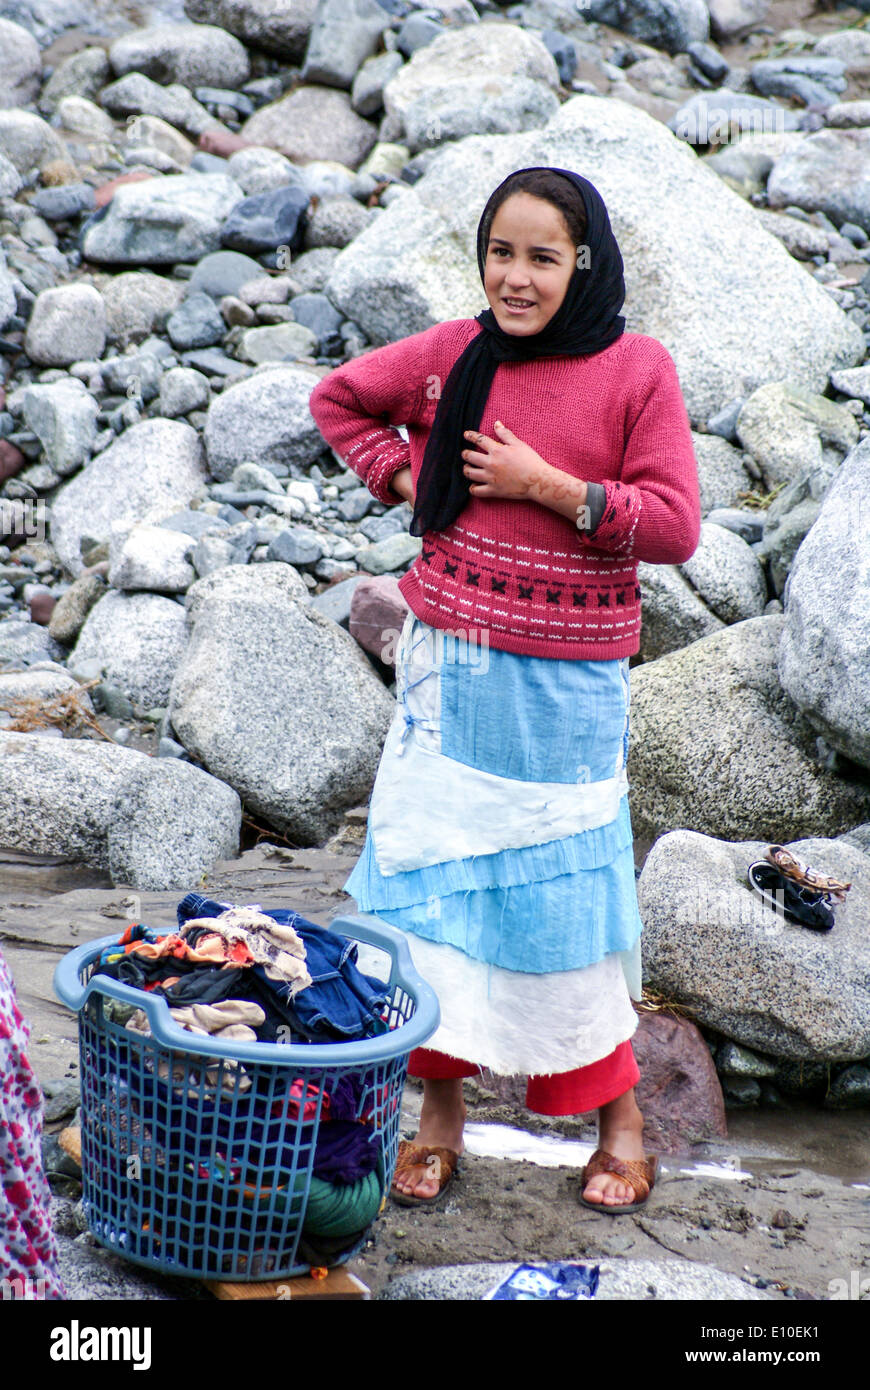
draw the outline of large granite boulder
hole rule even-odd
[[[91,659],[100,660],[107,681],[144,709],[167,705],[172,677],[188,642],[184,606],[170,598],[151,592],[131,593],[110,590],[90,609],[70,658],[75,669]]]
[[[317,374],[301,366],[278,363],[259,369],[242,381],[228,387],[210,403],[203,435],[210,473],[215,479],[226,481],[239,464],[251,461],[273,468],[277,472],[303,473],[323,449],[323,440],[310,412],[308,401],[319,378]]]
[[[644,926],[644,982],[693,1011],[697,1021],[748,1047],[793,1060],[859,1061],[870,1053],[870,941],[866,929],[870,906],[870,856],[845,840],[780,838],[797,856],[820,871],[852,884],[844,903],[835,905],[835,924],[829,933],[818,933],[785,920],[750,888],[746,873],[749,865],[764,856],[766,840],[724,842],[687,829],[661,836],[648,854],[638,885],[638,903]]]
[[[784,591],[785,618],[778,657],[779,678],[785,690],[810,723],[834,747],[853,760],[870,768],[870,613],[867,608],[870,591],[870,439],[864,439],[845,459],[824,497],[819,514],[796,553]]]
[[[169,758],[157,759],[112,743],[0,732],[0,844],[7,848],[83,860],[109,871],[115,883],[151,890],[196,888],[217,862],[238,853],[241,810],[238,796],[232,789],[192,764]]]
[[[345,630],[313,608],[297,571],[278,561],[249,566],[226,566],[194,584],[186,595],[191,637],[172,684],[169,713],[177,737],[198,761],[237,790],[246,806],[299,844],[321,843],[337,829],[344,808],[361,804],[369,795],[395,704],[364,654]]]
[[[777,844],[798,836],[833,835],[870,818],[870,784],[831,772],[817,749],[816,732],[782,689],[777,674],[777,653],[786,618],[775,613],[741,621],[631,670],[631,719],[628,768],[632,821],[635,834],[652,837],[683,826],[718,838],[737,839],[766,836]]]
[[[764,382],[788,379],[815,392],[826,388],[830,368],[854,364],[864,357],[862,332],[759,222],[755,212],[661,123],[624,102],[580,95],[566,102],[543,128],[518,135],[472,136],[448,146],[433,159],[423,177],[405,191],[337,257],[327,287],[328,297],[376,343],[386,343],[450,318],[475,316],[486,304],[475,258],[475,235],[481,211],[491,190],[514,169],[534,165],[582,168],[604,197],[626,266],[626,329],[651,335],[665,344],[676,362],[690,419],[697,425],[738,396],[747,396]]]
[[[108,542],[113,521],[126,520],[158,523],[187,505],[206,479],[204,452],[197,431],[183,421],[152,419],[130,427],[58,492],[52,505],[51,530],[53,544],[66,570],[77,576],[83,568],[80,544],[83,538]]]

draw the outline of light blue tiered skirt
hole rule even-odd
[[[439,995],[443,1022],[429,1046],[502,1072],[538,1074],[567,1071],[600,1059],[633,1034],[638,1020],[630,999],[640,997],[640,934],[626,771],[629,729],[629,659],[576,661],[522,656],[487,646],[484,630],[455,633],[436,629],[409,612],[396,653],[397,706],[373,788],[364,851],[344,886],[360,906],[407,933],[415,965]]]

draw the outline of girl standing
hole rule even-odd
[[[630,1041],[638,1022],[631,1000],[641,998],[640,937],[627,783],[630,656],[638,652],[641,620],[637,562],[679,564],[693,555],[700,535],[700,500],[691,433],[674,362],[663,344],[623,330],[624,268],[604,204],[593,184],[570,170],[537,167],[512,173],[490,195],[478,225],[477,259],[489,308],[475,318],[448,321],[347,362],[317,384],[309,405],[323,436],[384,504],[414,503],[411,531],[423,539],[420,554],[398,585],[409,606],[396,659],[397,705],[372,793],[365,846],[344,888],[367,910],[407,932],[415,965],[438,993],[443,1020],[429,1047],[412,1053],[408,1073],[425,1079],[417,1141],[401,1145],[391,1195],[403,1204],[431,1203],[441,1197],[458,1163],[465,1116],[461,1080],[485,1066],[500,1074],[528,1074],[527,1106],[548,1116],[599,1111],[599,1147],[584,1171],[580,1201],[613,1214],[641,1206],[654,1183],[656,1159],[645,1154],[634,1088],[639,1076]],[[407,425],[407,443],[393,426]]]

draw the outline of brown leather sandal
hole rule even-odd
[[[845,902],[845,894],[852,887],[851,882],[843,882],[814,870],[797,857],[792,851],[781,845],[769,845],[765,853],[765,858],[784,875],[800,886],[828,895],[837,902]]]
[[[615,1215],[633,1212],[645,1205],[647,1198],[655,1183],[658,1158],[654,1155],[647,1155],[644,1160],[630,1160],[618,1158],[598,1148],[583,1170],[578,1198],[579,1202],[590,1209]],[[588,1183],[594,1176],[605,1173],[622,1179],[631,1184],[635,1194],[635,1201],[627,1204],[617,1204],[588,1201],[583,1195],[583,1191]]]
[[[433,1205],[441,1200],[459,1165],[459,1154],[449,1148],[417,1145],[404,1140],[400,1142],[394,1178],[416,1166],[431,1168],[431,1178],[439,1182],[439,1188],[436,1194],[428,1197],[419,1197],[397,1190],[394,1184],[390,1189],[390,1198],[399,1205],[409,1207]]]

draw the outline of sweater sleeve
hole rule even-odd
[[[325,441],[361,479],[378,501],[386,505],[400,505],[404,499],[388,487],[393,474],[410,463],[410,446],[394,426],[415,419],[423,386],[420,341],[422,334],[416,334],[380,348],[371,350],[333,370],[316,385],[309,400],[310,411]]]
[[[673,358],[667,352],[636,388],[629,403],[622,465],[618,479],[603,479],[605,498],[601,520],[592,528],[577,531],[579,543],[651,563],[680,564],[692,557],[700,539],[700,502],[698,474],[689,421]]]

